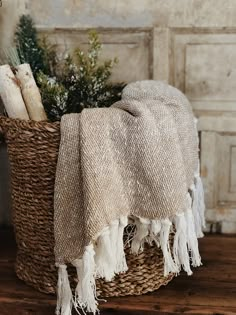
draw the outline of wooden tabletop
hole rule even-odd
[[[127,315],[188,314],[212,314],[219,315],[223,314],[230,315],[236,314],[236,236],[209,235],[200,241],[200,249],[203,261],[203,266],[194,270],[193,276],[188,277],[183,273],[166,286],[152,293],[137,297],[109,298],[107,302],[100,305],[101,315],[123,314]],[[6,229],[0,230],[0,315],[29,315],[33,314],[42,315],[53,315],[55,308],[55,297],[37,292],[36,290],[26,285],[15,276],[14,269],[14,263],[16,248],[12,230]]]

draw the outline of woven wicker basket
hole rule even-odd
[[[11,171],[12,200],[13,212],[13,219],[18,250],[17,249],[16,270],[17,276],[28,284],[45,293],[55,293],[57,278],[57,271],[54,265],[54,245],[53,222],[53,200],[55,173],[60,139],[60,124],[56,123],[25,121],[10,119],[0,115],[0,134],[7,144]],[[97,279],[97,294],[104,297],[128,295],[138,295],[158,289],[162,285],[166,285],[174,276],[163,277],[163,259],[162,252],[155,246],[146,245],[144,251],[138,255],[134,255],[130,254],[129,247],[126,248],[127,262],[129,269],[127,273],[117,275],[112,282],[106,282],[101,279]],[[76,280],[73,274],[73,268],[69,269],[71,283]]]

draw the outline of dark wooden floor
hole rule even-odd
[[[166,286],[153,293],[137,297],[126,297],[109,299],[107,303],[102,303],[101,308],[101,315],[123,314],[128,315],[141,315],[145,314],[149,315],[166,314],[213,314],[217,315],[224,314],[236,314],[236,236],[230,236],[210,235],[199,241],[204,265],[200,268],[194,270],[194,275],[190,277],[182,274]],[[28,315],[32,314],[43,315],[53,315],[55,307],[55,297],[39,293],[16,278],[14,271],[14,259],[16,250],[13,235],[10,230],[0,230],[0,315]]]

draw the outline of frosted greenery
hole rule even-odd
[[[116,101],[120,99],[122,90],[125,84],[111,84],[109,81],[112,71],[113,66],[117,63],[117,59],[104,61],[105,62],[99,62],[99,55],[101,51],[101,45],[98,36],[94,31],[89,34],[89,47],[87,52],[85,52],[79,48],[75,50],[73,56],[67,56],[62,64],[61,64],[59,73],[57,76],[59,84],[65,88],[66,94],[66,108],[64,111],[64,103],[61,105],[61,97],[57,97],[56,93],[55,96],[59,102],[58,107],[60,112],[63,111],[71,113],[80,112],[85,108],[102,107],[107,107]],[[56,107],[51,105],[51,103],[44,99],[45,107],[47,110],[50,116],[53,108],[53,115],[56,115]],[[48,94],[50,89],[55,89],[49,84],[44,87],[47,91],[42,92]],[[61,113],[58,113],[55,117],[57,120]],[[61,95],[61,88],[57,91]],[[54,119],[53,116],[49,118]]]
[[[113,68],[118,62],[116,58],[109,60],[101,61],[100,58],[102,47],[98,34],[94,31],[89,33],[89,47],[85,52],[79,48],[75,50],[73,54],[65,56],[59,60],[55,50],[46,39],[40,40],[33,22],[30,16],[24,16],[21,17],[15,33],[17,51],[21,62],[26,62],[30,64],[36,80],[41,92],[43,104],[48,117],[52,121],[59,120],[63,114],[70,113],[80,113],[84,108],[103,107],[108,107],[120,99],[122,90],[125,85],[124,83],[112,84],[110,80]]]
[[[17,52],[21,63],[29,63],[31,67],[33,74],[36,75],[40,70],[46,73],[50,72],[48,63],[46,59],[46,54],[45,56],[46,51],[42,47],[37,35],[37,32],[32,19],[29,15],[22,15],[16,28],[15,35],[15,39]]]

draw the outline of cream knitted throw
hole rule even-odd
[[[185,96],[178,90],[164,83],[156,81],[141,81],[127,85],[122,94],[122,100],[107,108],[84,109],[81,114],[64,115],[61,122],[61,141],[56,176],[54,213],[55,235],[55,257],[59,272],[58,277],[58,295],[57,314],[70,315],[73,302],[77,307],[96,313],[97,309],[95,278],[100,276],[110,281],[116,273],[125,272],[127,268],[123,245],[123,232],[129,217],[136,226],[136,233],[132,241],[131,248],[134,254],[142,250],[143,242],[149,240],[158,241],[163,251],[165,276],[171,272],[178,273],[182,267],[190,276],[190,261],[193,266],[199,266],[201,261],[198,249],[197,237],[202,236],[202,227],[204,223],[204,202],[198,162],[198,139],[196,126],[190,105]],[[79,280],[74,298],[71,293],[66,266],[70,262],[76,267]],[[172,224],[176,228],[172,253],[169,246],[169,235]]]

